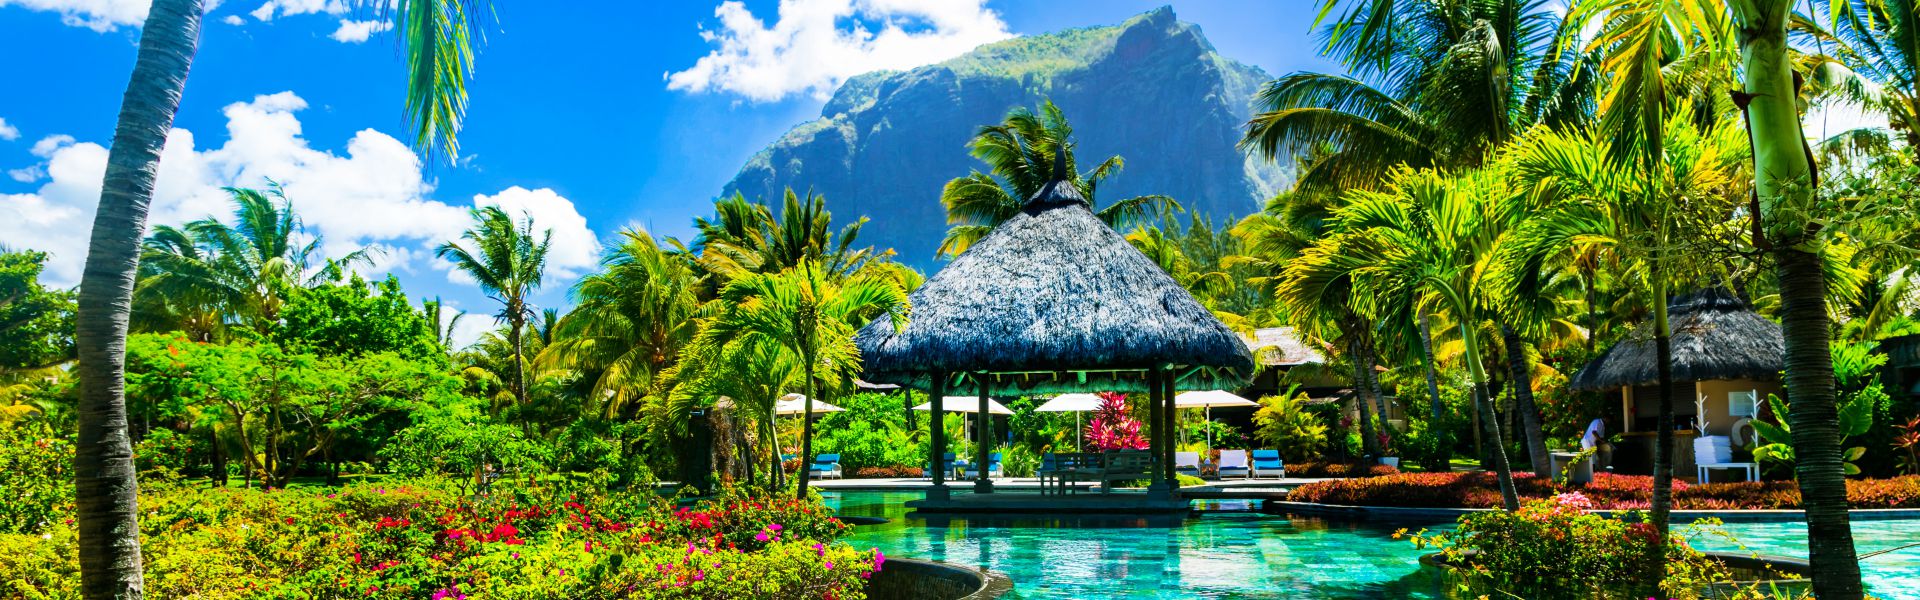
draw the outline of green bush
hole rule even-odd
[[[74,499],[72,468],[74,453],[73,445],[65,436],[57,435],[45,422],[31,421],[17,426],[0,426],[0,500],[0,534],[15,533],[31,534],[43,531],[71,510]]]
[[[1254,438],[1262,444],[1279,449],[1285,461],[1303,461],[1319,457],[1327,445],[1329,428],[1322,419],[1307,408],[1307,396],[1290,389],[1289,393],[1263,398],[1259,401],[1261,407],[1254,415],[1255,431]]]

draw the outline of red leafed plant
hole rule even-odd
[[[1119,450],[1140,450],[1149,448],[1148,442],[1140,433],[1141,424],[1126,414],[1126,395],[1114,392],[1103,392],[1098,395],[1102,401],[1085,433],[1086,444],[1100,451]]]

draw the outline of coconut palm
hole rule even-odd
[[[683,381],[672,393],[680,399],[676,404],[690,406],[703,399],[728,398],[735,414],[754,424],[764,452],[748,450],[749,457],[767,456],[768,485],[776,490],[783,486],[779,444],[775,428],[776,402],[792,390],[800,378],[800,359],[788,348],[763,337],[752,337],[723,344],[690,344],[678,368]],[[747,471],[751,480],[757,460],[749,459]]]
[[[622,243],[601,259],[602,271],[583,278],[574,288],[575,308],[560,319],[549,343],[534,364],[541,369],[564,369],[582,373],[592,380],[588,409],[612,419],[653,390],[656,377],[673,363],[680,348],[693,337],[696,330],[694,316],[700,305],[695,292],[699,283],[688,260],[669,251],[644,230],[630,229],[621,232]]]
[[[809,192],[802,195],[786,189],[776,217],[773,207],[749,201],[739,194],[715,202],[716,215],[713,219],[695,218],[695,228],[698,233],[692,246],[700,268],[716,276],[714,292],[729,279],[747,273],[771,273],[795,267],[803,260],[810,260],[832,278],[844,278],[891,255],[891,251],[877,251],[871,247],[855,247],[859,234],[867,219],[863,217],[834,231],[831,212],[826,209],[826,197]]]
[[[1579,31],[1564,24],[1549,2],[1538,0],[1497,0],[1481,2],[1395,2],[1391,0],[1325,0],[1315,24],[1326,42],[1322,53],[1338,61],[1350,74],[1292,73],[1266,84],[1255,99],[1262,109],[1248,124],[1242,146],[1267,158],[1299,154],[1321,144],[1331,145],[1331,151],[1319,152],[1303,165],[1297,186],[1339,189],[1375,186],[1395,166],[1459,168],[1478,166],[1489,152],[1530,124],[1559,125],[1583,122],[1590,113],[1592,79],[1585,55],[1551,53],[1556,38],[1571,38]]]
[[[1112,155],[1084,174],[1076,168],[1071,126],[1062,110],[1047,100],[1036,113],[1023,107],[1012,109],[999,124],[982,126],[969,143],[970,153],[989,167],[986,173],[976,170],[966,176],[948,181],[940,197],[951,226],[938,251],[941,256],[957,256],[993,229],[1018,214],[1029,199],[1054,179],[1056,153],[1063,152],[1070,180],[1083,197],[1093,202],[1099,185],[1124,167],[1124,158]],[[1120,231],[1166,208],[1178,208],[1178,202],[1164,195],[1147,195],[1119,200],[1095,212],[1108,225]]]
[[[540,286],[551,238],[551,229],[535,235],[531,218],[519,223],[496,205],[471,209],[470,214],[475,224],[462,235],[463,242],[445,242],[435,250],[437,257],[450,259],[456,268],[474,279],[485,293],[501,304],[501,310],[495,314],[496,321],[507,323],[512,372],[509,386],[517,405],[527,404],[524,332],[528,321],[534,314],[527,297]]]
[[[897,328],[905,325],[908,308],[906,293],[890,278],[862,273],[837,282],[808,258],[795,267],[775,273],[750,273],[732,280],[722,291],[720,300],[730,304],[709,320],[695,341],[696,346],[718,347],[733,343],[771,343],[787,349],[800,359],[805,400],[800,461],[807,465],[812,459],[812,405],[822,389],[822,379],[831,387],[843,387],[858,372],[859,352],[851,339],[856,329],[885,314]],[[807,478],[799,480],[798,495],[806,497]]]
[[[166,134],[170,130],[195,52],[205,6],[203,0],[154,0],[145,22],[132,74],[116,124],[79,293],[76,338],[80,387],[75,465],[78,548],[83,598],[139,597],[144,589],[138,538],[136,488],[130,443],[125,430],[124,351],[140,248]],[[442,148],[451,156],[456,148],[455,135],[466,106],[465,79],[471,70],[471,23],[489,12],[476,0],[403,0],[396,2],[366,2],[390,18],[402,39],[403,61],[409,70],[405,113],[417,127],[416,146]]]
[[[457,311],[451,316],[444,314],[447,307],[438,296],[433,299],[422,302],[422,310],[428,321],[433,326],[434,338],[444,354],[452,354],[456,349],[453,337],[459,322],[467,316],[466,311]]]
[[[362,249],[319,265],[319,248],[324,240],[318,235],[309,235],[283,191],[276,185],[266,189],[226,188],[236,205],[235,222],[232,226],[216,218],[197,220],[178,228],[160,224],[144,244],[134,301],[137,307],[156,308],[163,312],[149,316],[136,315],[142,322],[170,325],[169,320],[207,334],[227,323],[240,324],[263,335],[279,325],[279,313],[295,287],[311,287],[333,279],[339,268],[370,263],[368,252]]]

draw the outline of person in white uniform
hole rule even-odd
[[[1590,422],[1580,442],[1582,449],[1596,449],[1594,458],[1596,471],[1610,470],[1611,462],[1611,453],[1613,449],[1606,436],[1606,423],[1604,418],[1596,418]]]

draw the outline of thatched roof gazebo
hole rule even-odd
[[[993,394],[1118,391],[1151,393],[1155,431],[1171,431],[1173,389],[1235,389],[1245,384],[1255,367],[1245,343],[1159,267],[1094,215],[1088,202],[1069,181],[1055,179],[1027,201],[1020,213],[997,227],[911,294],[911,318],[901,331],[880,320],[868,325],[854,338],[862,354],[864,380],[923,388],[936,400],[949,393]],[[1172,446],[1154,435],[1155,453],[1171,465]],[[1054,174],[1068,173],[1063,156],[1055,157]],[[1171,479],[1170,469],[1155,482],[1156,487]],[[978,490],[992,488],[983,475]]]
[[[1713,288],[1679,297],[1669,303],[1672,360],[1671,375],[1676,383],[1715,380],[1777,380],[1784,367],[1784,339],[1780,325],[1752,311],[1747,305],[1725,289]],[[1633,330],[1627,337],[1593,360],[1569,381],[1574,390],[1591,391],[1656,384],[1658,376],[1653,324],[1649,322]]]
[[[1714,288],[1678,297],[1669,302],[1675,416],[1683,427],[1672,459],[1679,473],[1694,468],[1695,453],[1687,439],[1697,436],[1727,436],[1734,448],[1753,444],[1751,420],[1762,414],[1765,395],[1781,392],[1780,377],[1784,364],[1784,341],[1781,326],[1753,311],[1727,290]],[[1658,365],[1652,322],[1641,325],[1570,378],[1570,388],[1582,391],[1619,390],[1619,433],[1624,436],[1614,452],[1615,469],[1623,473],[1651,473],[1658,422]]]

